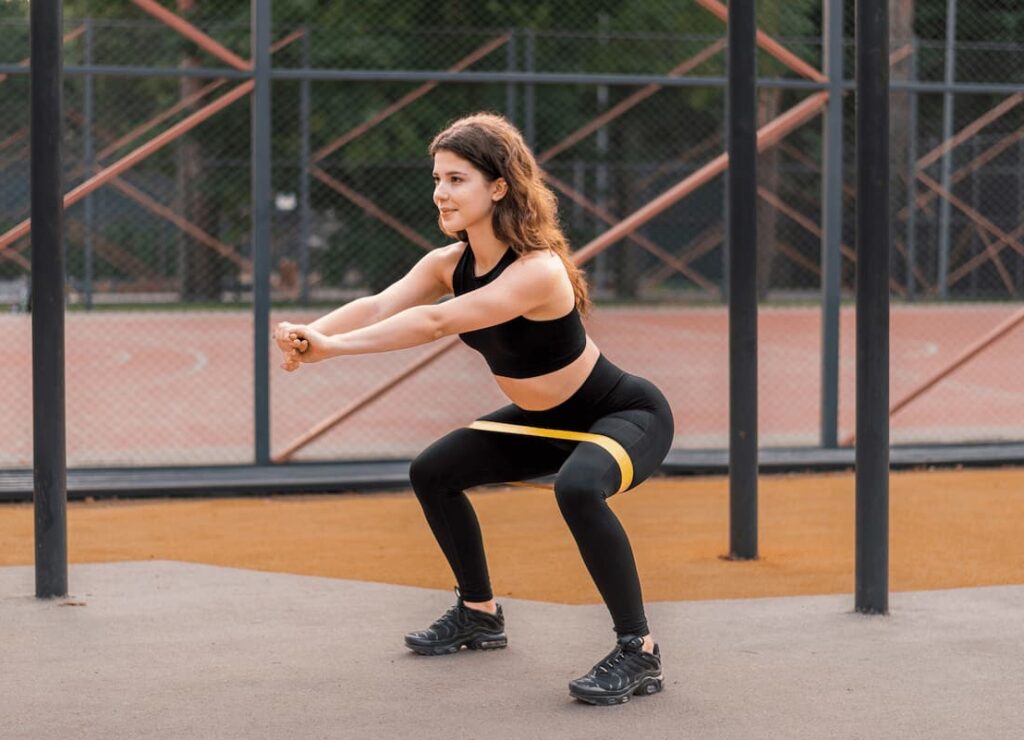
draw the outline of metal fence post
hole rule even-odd
[[[300,301],[302,306],[309,306],[309,282],[310,258],[309,253],[311,233],[310,192],[310,149],[311,81],[305,77],[300,83],[300,231],[299,239]],[[311,49],[310,28],[304,25],[302,44],[302,69],[309,69],[311,64]]]
[[[889,79],[888,0],[856,0],[857,115],[856,126],[857,174],[857,268],[856,379],[857,393],[855,466],[856,470],[856,498],[855,607],[858,612],[882,615],[888,611],[889,429],[889,286],[891,239],[889,191]]]
[[[508,35],[508,41],[506,45],[506,70],[509,72],[515,72],[517,65],[517,32],[515,28],[510,28],[507,33]],[[517,112],[517,85],[513,82],[506,82],[505,93],[506,91],[506,116],[508,120],[515,124]]]
[[[731,167],[726,167],[722,175],[722,199],[723,239],[721,247],[721,261],[720,265],[721,277],[719,286],[721,302],[728,307],[731,291],[730,284],[730,268],[731,240],[730,225],[731,219],[729,202],[730,198],[729,181]],[[730,115],[729,97],[727,93],[723,98],[723,120],[727,127]]]
[[[86,309],[91,310],[93,303],[94,253],[94,236],[95,220],[94,197],[90,195],[85,198],[84,205],[85,228],[83,241],[84,257],[84,266],[83,285]],[[86,74],[84,81],[83,118],[83,153],[85,180],[93,174],[94,164],[94,146],[93,129],[94,107],[94,75]],[[93,26],[91,18],[85,18],[84,23],[84,60],[87,65],[93,65]]]
[[[938,297],[945,299],[948,293],[948,280],[950,249],[951,204],[948,198],[944,197],[940,201],[939,245],[937,277]],[[957,19],[957,0],[947,0],[947,9],[945,75],[945,83],[948,87],[955,82]],[[954,94],[947,89],[943,98],[943,126],[942,141],[948,142],[953,135],[954,117]],[[953,151],[951,147],[942,157],[941,172],[941,185],[945,191],[949,193]]]
[[[252,236],[254,339],[254,414],[255,462],[259,465],[270,463],[269,430],[269,358],[270,248],[271,126],[270,52],[271,38],[271,0],[251,0],[251,47],[255,85],[251,96]]]
[[[821,255],[822,333],[820,434],[820,446],[834,449],[838,443],[838,407],[842,221],[843,213],[843,20],[843,0],[826,0],[823,25],[825,73],[828,79],[830,95],[823,123],[823,156],[821,217],[822,221]]]
[[[1018,213],[1024,214],[1024,138],[1018,142],[1017,168],[1016,166],[1017,177]],[[1016,259],[1017,271],[1016,269],[1018,291],[1024,292],[1024,254],[1018,253]]]
[[[906,235],[907,243],[907,301],[914,302],[916,295],[916,279],[914,270],[916,266],[917,189],[918,93],[914,91],[907,91],[910,97],[908,115],[910,129],[907,148],[907,181],[908,215]],[[917,82],[919,71],[919,44],[916,36],[911,39],[912,50],[911,67],[912,82]]]
[[[756,559],[758,555],[758,409],[757,378],[757,238],[756,219],[751,216],[757,209],[756,34],[756,3],[730,3],[728,13],[728,120],[727,124],[729,216],[728,230],[730,246],[729,273],[730,295],[729,301],[730,429],[729,465],[730,487],[730,559]]]
[[[601,208],[607,210],[609,206],[609,194],[610,180],[608,166],[608,154],[610,142],[608,125],[602,125],[595,133],[595,141],[598,157],[595,174],[595,186],[597,202]],[[604,250],[594,258],[591,272],[593,283],[598,288],[598,292],[602,291],[610,285],[608,261],[608,250]],[[597,110],[599,114],[606,112],[609,102],[609,89],[607,85],[597,85],[596,91]],[[607,34],[609,20],[609,14],[603,12],[598,14],[598,21],[602,33],[601,44],[608,45]],[[600,217],[595,217],[595,227],[599,232],[603,225]]]
[[[535,85],[531,82],[527,82],[524,88],[524,137],[528,145],[532,148],[536,148],[536,116]],[[535,32],[531,27],[524,30],[525,40],[525,72],[535,72]]]
[[[67,557],[65,379],[65,327],[62,154],[62,94],[63,76],[62,5],[60,1],[30,3],[31,87],[30,149],[31,153],[31,286],[33,381],[33,469],[36,597],[45,598],[67,595],[68,586]]]
[[[983,175],[984,168],[980,168],[971,174],[971,202],[974,212],[980,212],[980,180]],[[971,298],[975,300],[978,296],[980,264],[979,268],[971,271],[969,283]],[[976,253],[983,250],[984,246],[981,241],[976,230],[972,230],[970,243],[971,247],[970,257],[974,257]],[[972,152],[970,161],[976,161],[980,148],[980,135],[972,137],[971,146]]]

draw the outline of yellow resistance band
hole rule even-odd
[[[533,427],[497,422],[478,420],[470,424],[467,428],[485,431],[577,441],[593,443],[601,447],[612,456],[619,466],[621,482],[617,493],[624,491],[628,488],[633,479],[633,468],[631,460],[624,448],[616,440],[604,435],[581,432]]]

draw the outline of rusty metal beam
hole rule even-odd
[[[108,240],[98,233],[94,233],[97,254],[105,260],[112,266],[136,277],[141,277],[153,281],[161,279],[161,276],[145,263]],[[66,218],[66,223],[69,228],[69,233],[77,236],[84,233],[85,227],[78,219]]]
[[[821,228],[809,218],[786,204],[775,195],[763,187],[758,187],[758,194],[761,198],[813,235],[820,239],[822,235]],[[854,250],[842,242],[840,248],[840,253],[852,263],[856,264],[856,256]],[[901,295],[905,295],[906,289],[890,276],[890,288]]]
[[[985,260],[990,259],[992,255],[997,255],[1005,247],[1009,247],[1024,256],[1024,245],[1008,234],[953,194],[943,189],[939,183],[920,171],[917,176],[926,186],[936,191],[970,219],[997,239],[999,246],[994,248],[990,254],[978,255]],[[952,274],[951,272],[949,284],[952,284]]]
[[[649,239],[638,233],[632,231],[626,237],[646,250],[705,290],[715,296],[720,295],[720,290],[716,285],[670,253]],[[593,202],[564,182],[545,172],[545,180],[572,200],[580,205],[586,210],[601,219],[610,226],[614,226],[619,223],[619,219]]]
[[[1018,93],[1009,97],[918,160],[917,167],[922,170],[932,164],[944,155],[978,133],[984,128],[997,120],[1024,101],[1024,93]]]
[[[720,224],[716,224],[706,229],[684,248],[679,258],[682,263],[688,265],[720,245],[724,239],[724,230]],[[642,290],[647,290],[665,280],[672,274],[677,271],[674,265],[663,264],[651,274],[641,280]]]
[[[679,166],[687,164],[701,155],[708,150],[713,148],[721,142],[722,136],[720,131],[716,131],[700,141],[678,157],[666,161],[650,173],[637,179],[636,188],[643,190],[653,182]]]
[[[816,276],[820,278],[821,274],[821,270],[819,265],[813,262],[805,256],[796,248],[781,239],[775,239],[775,248],[784,256],[797,265],[812,273]]]
[[[162,205],[132,186],[121,178],[114,178],[111,183],[129,197],[158,216],[170,222],[205,246],[209,247],[223,256],[232,261],[242,269],[251,269],[251,262],[191,222]],[[179,112],[189,107],[227,83],[224,78],[214,81],[137,127],[104,148],[97,156],[97,160],[101,162],[118,150],[140,137]],[[273,44],[270,50],[272,54],[277,52],[304,36],[304,32],[301,28],[286,35]],[[78,173],[77,168],[70,177],[75,177]]]
[[[1,257],[18,265],[28,272],[31,271],[31,262],[21,254],[20,251],[14,250],[0,252],[0,257]]]
[[[372,201],[343,183],[329,175],[318,167],[310,167],[310,174],[391,228],[419,246],[427,252],[436,247],[420,234],[383,210]]]
[[[63,44],[66,45],[83,34],[85,30],[85,26],[84,24],[77,27],[63,36]],[[28,67],[32,59],[28,57],[18,62],[18,66],[23,67]],[[9,76],[7,73],[0,73],[0,83],[4,82]]]
[[[130,0],[140,9],[156,18],[163,23],[194,43],[208,53],[224,62],[230,66],[242,71],[249,71],[253,68],[250,62],[241,58],[214,39],[180,17],[153,0]]]
[[[1016,287],[1012,278],[995,248],[995,245],[987,233],[975,224],[975,228],[979,237],[985,246],[985,252],[993,263],[1010,296],[1016,296]]]
[[[969,274],[981,264],[990,259],[989,253],[981,253],[970,259],[955,270],[950,272],[947,284],[951,287]],[[1024,238],[1024,223],[1008,235],[1009,241],[1018,241]],[[1003,244],[998,242],[992,247],[992,253],[997,255],[1003,250]],[[974,228],[980,232],[981,230],[978,224],[973,224]]]
[[[811,80],[824,83],[828,81],[826,76],[783,46],[764,32],[758,29],[756,33],[757,45],[785,66],[804,77]],[[728,10],[726,6],[716,0],[696,0],[697,4],[717,17],[724,23],[728,23]]]
[[[241,84],[211,103],[176,124],[116,162],[108,166],[66,194],[64,198],[64,208],[66,209],[103,185],[117,177],[182,135],[250,92],[254,84],[250,81]],[[14,242],[30,233],[31,229],[31,219],[27,219],[0,236],[0,251],[7,249]]]
[[[640,89],[580,128],[573,132],[537,157],[537,162],[543,164],[588,136],[592,133],[624,113],[663,88],[661,85],[651,84]],[[683,76],[711,58],[725,47],[725,39],[723,38],[709,45],[692,57],[686,60],[668,72],[667,76],[674,77]]]
[[[168,221],[193,239],[216,252],[225,258],[235,263],[241,269],[249,271],[252,267],[252,262],[227,245],[224,244],[169,208],[159,203],[143,192],[121,178],[116,178],[111,181],[112,186],[156,215]]]
[[[24,127],[8,136],[7,138],[0,142],[0,151],[1,151],[14,144],[27,138],[29,133],[28,127]]]
[[[1024,137],[1024,127],[1021,128],[1005,137],[991,146],[951,175],[950,184],[955,185],[977,170],[990,162]],[[916,197],[917,208],[923,209],[936,199],[942,197],[933,191],[927,191]],[[897,218],[904,220],[908,219],[910,206],[906,205],[897,214]]]
[[[728,165],[728,155],[723,153],[674,186],[670,188],[573,254],[582,262],[602,251],[696,190],[723,173]],[[762,151],[773,146],[784,137],[818,115],[829,98],[829,92],[820,92],[809,97],[764,126],[758,132],[758,150]]]
[[[435,81],[430,81],[419,86],[401,98],[377,113],[369,120],[355,127],[314,153],[311,158],[312,163],[319,162],[346,144],[364,134],[383,121],[404,108],[436,87],[439,83]],[[508,34],[502,34],[472,52],[458,61],[445,71],[452,72],[460,72],[507,43],[509,39]]]

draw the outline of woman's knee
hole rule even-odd
[[[604,505],[605,499],[614,492],[608,483],[595,478],[585,477],[577,475],[559,475],[554,484],[555,497],[563,516],[569,517],[575,514],[593,509]]]
[[[411,461],[409,472],[410,483],[414,491],[420,498],[432,492],[436,492],[441,486],[444,476],[445,469],[450,469],[450,464],[446,459],[446,455],[435,444],[425,449]]]

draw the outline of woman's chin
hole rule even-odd
[[[439,228],[446,236],[458,238],[458,234],[461,229],[453,226],[450,221],[439,217],[437,223]]]

